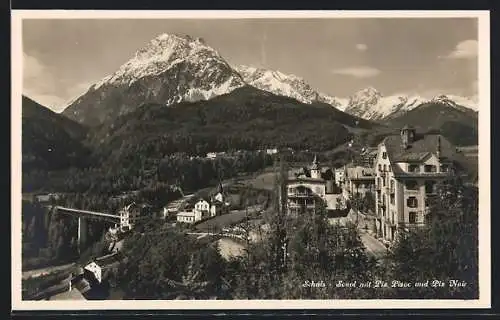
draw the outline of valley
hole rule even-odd
[[[473,201],[478,179],[478,107],[464,97],[441,95],[431,99],[409,96],[386,96],[370,86],[347,99],[319,92],[300,77],[268,69],[231,65],[201,38],[163,34],[151,40],[116,71],[91,86],[59,115],[24,95],[22,109],[22,232],[23,294],[27,300],[64,299],[58,294],[78,290],[80,299],[182,299],[337,298],[392,298],[399,294],[413,299],[412,294],[395,291],[368,292],[359,289],[313,293],[296,284],[319,274],[332,283],[338,278],[369,280],[389,274],[400,275],[410,261],[422,277],[435,274],[419,268],[441,254],[430,249],[463,235],[460,228],[471,225],[477,217]],[[428,247],[422,263],[406,250],[421,243]],[[396,231],[422,237],[399,248]],[[455,228],[449,235],[433,230],[445,221]],[[445,207],[456,203],[463,214],[450,215]],[[445,198],[435,201],[438,192],[454,187]],[[437,297],[456,297],[456,292],[433,292]],[[468,247],[476,247],[474,235],[465,235]],[[90,211],[111,220],[91,220]],[[474,289],[466,288],[463,295],[476,295]],[[470,203],[459,199],[469,191]],[[425,220],[431,210],[436,213],[432,220]],[[469,277],[465,267],[456,273]],[[413,177],[414,187],[402,180]],[[446,267],[435,272],[444,276]]]

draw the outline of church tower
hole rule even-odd
[[[217,194],[216,193],[215,198],[217,201],[224,202],[224,192],[223,187],[221,182],[220,182],[218,187]]]
[[[311,169],[311,178],[318,179],[322,178],[321,177],[321,169],[319,163],[317,159],[317,156],[315,155]]]

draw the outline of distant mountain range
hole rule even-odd
[[[317,91],[303,79],[297,76],[276,71],[248,66],[232,66],[213,48],[207,45],[203,39],[182,35],[162,34],[152,40],[114,73],[93,85],[83,94],[75,99],[62,113],[70,118],[86,125],[97,125],[133,111],[140,105],[147,103],[170,105],[184,101],[191,102],[210,99],[214,97],[229,93],[238,88],[249,85],[274,94],[289,97],[309,105],[313,103],[325,103],[352,115],[365,119],[377,121],[396,117],[415,108],[423,103],[440,102],[456,108],[477,110],[477,105],[472,99],[456,96],[439,96],[431,100],[416,96],[395,95],[384,96],[374,88],[367,88],[356,93],[348,99],[339,98]]]
[[[358,92],[351,96],[344,110],[345,112],[365,119],[374,120],[381,120],[390,118],[394,118],[418,107],[423,104],[433,104],[446,105],[462,111],[472,110],[477,112],[478,108],[477,103],[471,99],[454,95],[440,95],[431,99],[427,99],[420,96],[395,95],[387,96],[383,96],[380,92],[373,88],[369,87]]]
[[[276,71],[243,66],[234,67],[228,64],[217,51],[206,45],[202,39],[164,34],[154,39],[114,73],[91,86],[86,93],[75,99],[62,114],[57,114],[23,96],[23,170],[55,170],[63,168],[84,166],[90,162],[105,163],[109,166],[127,166],[139,154],[145,159],[160,159],[167,154],[178,152],[202,155],[207,152],[237,149],[253,150],[268,147],[290,147],[300,150],[332,150],[351,141],[356,135],[378,139],[408,124],[425,131],[438,130],[457,146],[477,144],[477,112],[473,110],[474,106],[468,99],[452,96],[441,96],[428,100],[418,97],[393,96],[385,97],[372,87],[356,93],[347,101],[317,91],[302,78]]]
[[[279,71],[265,69],[246,66],[240,66],[235,68],[247,83],[262,90],[268,91],[274,94],[293,98],[301,102],[308,104],[316,102],[320,102],[329,104],[341,110],[343,105],[348,101],[334,97],[333,97],[315,90],[303,79],[297,76],[283,73]]]
[[[406,125],[417,127],[422,131],[426,131],[439,130],[445,136],[455,145],[478,145],[478,112],[468,109],[449,101],[447,98],[433,100],[422,104],[397,117],[387,119],[383,122],[390,127],[395,128],[400,128]]]

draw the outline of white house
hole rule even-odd
[[[194,223],[203,219],[210,215],[210,204],[207,200],[203,199],[199,199],[193,206],[192,204],[187,206],[176,214],[176,218],[178,222],[189,223]]]
[[[121,230],[129,230],[133,228],[135,224],[141,221],[146,221],[146,220],[154,218],[154,214],[150,207],[146,205],[139,205],[134,202],[124,207],[119,213],[120,217],[120,226]]]
[[[130,216],[129,211],[125,210],[122,210],[120,213],[120,229],[123,231],[131,230],[132,226],[130,222]]]
[[[213,152],[208,152],[206,156],[206,158],[211,159],[215,159],[217,157],[217,153]]]
[[[376,202],[376,212],[378,220],[378,232],[385,240],[392,241],[396,239],[396,234],[400,228],[408,228],[426,224],[429,205],[430,201],[436,198],[436,190],[435,185],[440,181],[448,179],[452,170],[460,168],[460,158],[455,148],[449,141],[439,134],[417,134],[414,128],[406,126],[401,131],[400,135],[387,136],[378,146],[378,155],[375,162],[376,176],[376,190],[375,194]]]
[[[207,215],[210,210],[210,204],[207,200],[203,199],[201,199],[197,201],[194,206],[194,211],[201,214],[202,216]]]
[[[93,275],[98,282],[101,283],[102,279],[102,268],[94,261],[92,261],[92,262],[85,266],[84,269],[85,270],[86,270],[93,274]]]
[[[339,168],[335,169],[335,173],[334,174],[335,178],[335,182],[337,186],[341,186],[344,182],[345,174],[345,168],[343,167],[341,168]]]
[[[202,218],[201,212],[190,209],[187,209],[187,210],[177,213],[176,217],[178,222],[187,223],[191,224],[201,220]]]

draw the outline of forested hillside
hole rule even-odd
[[[434,130],[438,130],[452,143],[459,146],[474,145],[478,145],[478,113],[468,109],[459,109],[438,103],[426,103],[400,116],[386,121],[385,124],[394,128],[409,125],[422,129],[423,131]]]
[[[82,141],[85,137],[87,132],[86,128],[81,125],[40,105],[27,97],[23,96],[22,103],[22,150],[23,172],[28,172],[35,169],[52,170],[56,170],[65,169],[71,167],[83,167],[88,163],[90,152],[89,148],[85,147]]]

